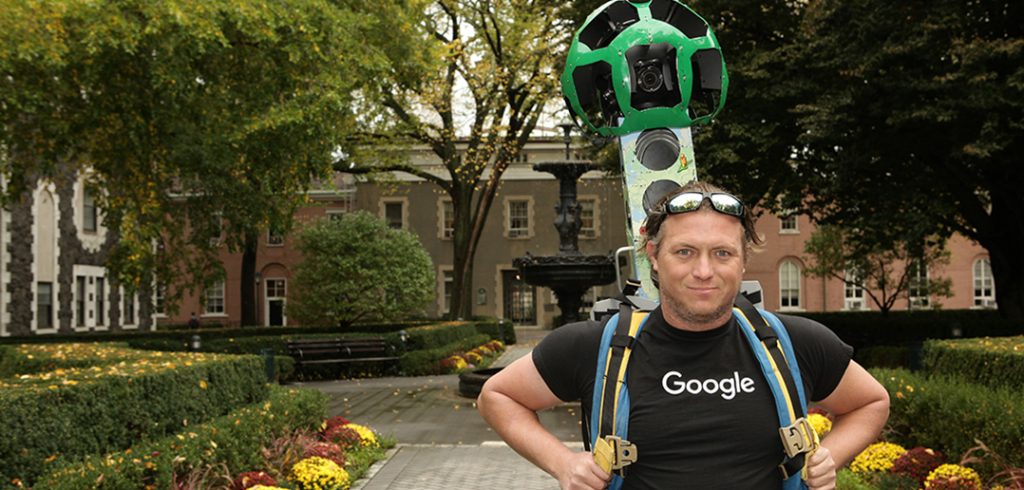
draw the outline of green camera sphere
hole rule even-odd
[[[720,47],[707,22],[687,6],[675,0],[652,0],[644,2],[613,0],[594,11],[574,36],[561,78],[562,91],[571,113],[590,129],[604,136],[620,136],[652,128],[682,128],[710,121],[724,106],[728,80],[726,69]]]

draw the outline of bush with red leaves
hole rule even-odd
[[[921,447],[916,447],[907,451],[895,461],[890,471],[894,473],[908,476],[913,478],[922,484],[931,472],[945,462],[945,457],[941,452],[927,448]]]
[[[326,419],[324,432],[334,427],[337,427],[347,425],[351,422],[347,419],[341,416],[334,416]]]
[[[334,443],[343,450],[347,450],[355,447],[359,447],[361,443],[361,439],[358,432],[350,428],[341,426],[336,426],[331,428],[326,429],[323,434],[323,439],[328,442]]]
[[[334,462],[340,467],[344,468],[346,459],[344,452],[340,446],[331,442],[318,442],[307,448],[304,457],[312,457],[316,456],[328,459]]]

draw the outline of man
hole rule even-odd
[[[777,467],[784,454],[778,433],[779,421],[770,389],[731,311],[753,243],[759,243],[749,211],[734,197],[705,183],[691,183],[667,196],[645,221],[643,245],[659,282],[660,306],[652,312],[635,343],[626,378],[630,395],[629,440],[636,445],[638,461],[628,467],[623,489],[732,488],[781,488],[782,477]],[[477,404],[484,418],[514,450],[557,479],[563,489],[603,489],[611,477],[594,462],[591,453],[571,451],[538,423],[536,412],[566,401],[582,400],[582,410],[589,414],[602,327],[592,322],[580,322],[553,331],[532,353],[507,367],[485,384]],[[851,358],[852,349],[822,325],[806,319],[779,314],[792,340],[807,397],[836,416],[831,433],[807,462],[807,485],[813,489],[834,489],[836,468],[845,464],[876,438],[888,416],[889,399],[886,390]],[[676,389],[690,381],[722,380],[738,376],[744,389],[713,393]]]

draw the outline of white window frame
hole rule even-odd
[[[990,259],[986,256],[975,260],[972,267],[973,303],[972,309],[993,309],[997,307],[995,296],[995,288],[994,279],[992,275]]]
[[[583,195],[578,197],[578,201],[581,206],[581,214],[580,212],[581,225],[579,239],[585,239],[590,240],[600,238],[600,199],[595,195]],[[586,229],[583,225],[583,211],[582,202],[589,202],[592,206],[591,227]]]
[[[438,238],[442,240],[452,240],[454,236],[454,207],[452,199],[447,197],[442,197],[437,200],[438,232]],[[449,222],[451,225],[449,228]]]
[[[282,233],[275,233],[274,228],[267,229],[266,246],[271,247],[283,247],[285,242],[285,235]]]
[[[388,220],[387,214],[386,212],[388,204],[399,204],[401,207],[401,226],[397,229],[408,230],[409,216],[408,218],[409,208],[408,197],[381,197],[379,203],[379,217],[386,222],[390,228],[391,224]]]
[[[213,217],[216,221],[216,235],[209,237],[209,245],[212,247],[218,247],[221,243],[222,238],[223,234],[223,211],[216,211],[212,213]]]
[[[801,300],[802,290],[801,280],[802,278],[802,270],[798,263],[792,259],[786,259],[780,263],[778,276],[779,278],[779,293],[780,311],[803,311]],[[787,291],[793,291],[792,284],[786,284],[795,280],[795,298],[787,293]]]
[[[282,313],[282,324],[287,326],[287,288],[288,290],[287,278],[283,277],[268,277],[263,280],[263,292],[264,300],[263,311],[265,312],[263,322],[265,326],[270,326],[270,304],[272,300],[280,300],[284,302]],[[276,290],[274,295],[271,295],[270,283],[274,283],[281,282],[283,291],[279,293]]]
[[[334,221],[341,221],[348,212],[349,211],[342,209],[332,208],[334,209],[326,209],[325,215],[329,220]]]
[[[503,218],[505,238],[512,240],[524,240],[532,238],[534,234],[534,201],[532,196],[506,196],[503,202],[503,206],[504,214]],[[526,228],[512,228],[512,203],[519,203],[525,201],[526,209]]]
[[[35,327],[37,331],[53,329],[57,327],[55,319],[54,298],[54,283],[47,281],[40,281],[36,283]],[[43,304],[39,300],[44,297],[47,299],[49,308],[46,316],[48,325],[41,325],[40,321],[43,317]],[[45,284],[49,290],[45,297],[40,291]]]
[[[120,320],[122,327],[132,327],[136,326],[139,320],[138,316],[139,310],[138,311],[137,297],[137,293],[129,293],[123,286],[121,289],[121,320]],[[129,304],[132,312],[131,321],[129,322],[126,314]]]
[[[96,204],[95,193],[83,184],[82,205],[82,232],[90,234],[94,234],[98,233],[99,227],[99,212]],[[91,226],[88,225],[91,218]]]
[[[203,317],[223,317],[227,316],[226,311],[226,292],[225,281],[221,280],[216,282],[209,287],[204,289],[202,305],[203,311]]]
[[[854,311],[867,310],[868,308],[865,299],[865,291],[860,285],[852,284],[848,281],[855,281],[859,280],[857,272],[852,270],[846,270],[844,273],[845,278],[844,283],[844,310]]]
[[[914,295],[915,291],[919,293],[923,283],[923,289],[927,291],[930,281],[930,272],[928,268],[923,266],[920,260],[910,262],[908,274],[909,275],[907,292],[908,298],[908,309],[931,309],[930,295]]]
[[[794,213],[787,213],[779,217],[780,228],[779,229],[779,234],[800,234],[798,215]]]
[[[447,315],[450,311],[454,282],[454,273],[453,266],[439,266],[437,275],[438,285],[438,311],[440,315]]]

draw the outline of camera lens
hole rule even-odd
[[[641,90],[650,93],[658,91],[664,84],[661,67],[661,63],[656,60],[652,60],[647,63],[638,63],[638,69],[636,70],[637,84]]]

